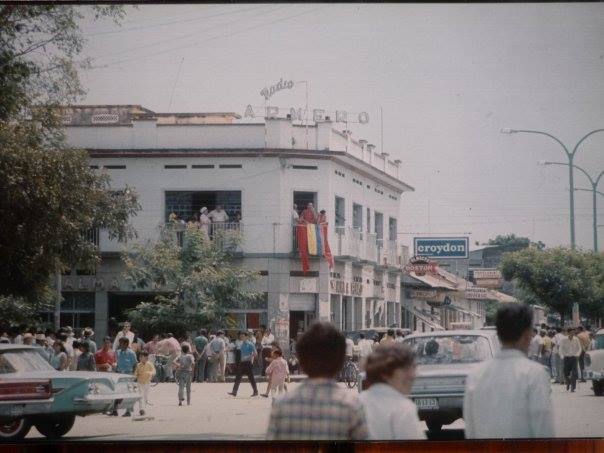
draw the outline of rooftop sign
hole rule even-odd
[[[469,241],[468,237],[458,237],[454,238],[414,238],[414,255],[429,258],[446,258],[450,259],[459,258],[469,258]]]

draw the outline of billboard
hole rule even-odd
[[[414,255],[431,258],[456,258],[456,259],[469,257],[469,241],[468,237],[455,237],[451,238],[414,238]]]

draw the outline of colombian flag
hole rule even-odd
[[[296,226],[296,234],[302,267],[304,272],[309,272],[309,255],[316,256],[325,256],[330,268],[334,268],[334,259],[331,253],[328,241],[328,224],[300,224]]]

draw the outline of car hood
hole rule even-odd
[[[422,365],[417,365],[416,378],[448,376],[465,376],[480,366],[482,362],[478,362],[474,363],[446,364]]]

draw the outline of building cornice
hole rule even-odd
[[[207,149],[185,148],[170,148],[120,149],[108,149],[86,148],[91,158],[139,158],[143,157],[150,158],[181,157],[275,157],[317,159],[325,159],[339,162],[346,167],[359,173],[364,176],[382,180],[382,185],[397,192],[414,191],[414,188],[361,160],[343,151],[317,150],[306,150],[279,148],[219,148]]]

